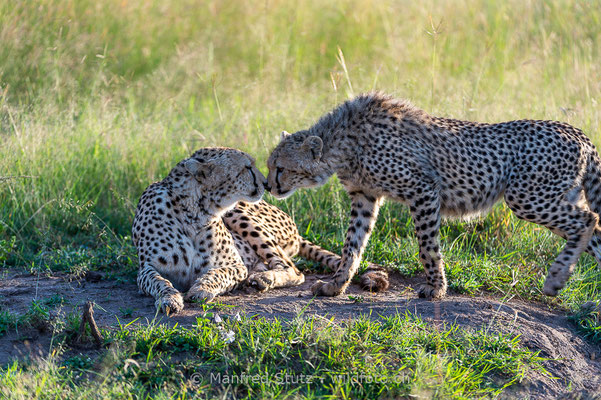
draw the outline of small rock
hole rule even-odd
[[[97,282],[101,280],[102,280],[103,277],[102,274],[94,271],[87,271],[85,274],[85,280],[89,282]]]
[[[581,305],[581,309],[586,310],[591,310],[591,311],[597,308],[599,305],[597,302],[593,301],[587,301]]]

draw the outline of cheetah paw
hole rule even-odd
[[[197,289],[191,288],[186,295],[186,300],[191,301],[205,301],[203,302],[208,303],[210,302],[215,298],[215,294],[209,291],[201,289]]]
[[[265,272],[256,273],[252,275],[248,278],[248,284],[261,292],[271,289],[273,287],[274,281],[271,275],[270,271],[263,271]]]
[[[425,298],[429,300],[439,299],[443,298],[446,294],[446,286],[441,287],[437,288],[429,284],[422,284],[417,290],[419,298]]]
[[[155,306],[157,310],[166,314],[167,316],[175,314],[179,312],[184,308],[184,304],[183,299],[181,293],[180,293],[159,297],[155,302]]]
[[[331,297],[340,294],[339,290],[336,290],[333,284],[329,282],[326,282],[319,280],[312,285],[311,290],[314,296],[326,296]]]
[[[389,286],[389,281],[387,272],[383,270],[374,270],[372,271],[368,271],[362,275],[360,283],[362,288],[367,291],[372,292],[382,292],[387,290]]]
[[[559,291],[563,288],[563,285],[558,284],[558,283],[553,280],[549,279],[547,279],[544,284],[543,291],[544,294],[548,296],[553,296],[551,297],[557,296]]]

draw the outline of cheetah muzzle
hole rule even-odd
[[[300,237],[292,218],[279,209],[259,199],[264,193],[265,179],[250,156],[238,150],[226,148],[204,148],[177,164],[162,181],[150,185],[143,193],[137,207],[132,230],[132,235],[139,259],[138,286],[141,292],[155,297],[156,309],[171,315],[184,309],[184,301],[211,301],[216,297],[233,289],[245,281],[260,291],[302,284],[305,278],[290,259],[297,254],[336,270],[341,258]]]
[[[418,296],[432,299],[443,297],[448,289],[439,242],[440,216],[467,217],[488,211],[501,197],[517,217],[546,227],[566,240],[565,246],[549,269],[543,290],[546,295],[555,296],[565,285],[583,251],[590,253],[601,265],[601,228],[598,223],[601,210],[601,159],[593,144],[581,130],[562,122],[522,120],[491,124],[456,120],[432,116],[406,102],[378,93],[370,93],[346,102],[324,116],[309,129],[290,134],[283,132],[280,142],[268,158],[268,183],[274,196],[284,198],[299,188],[319,186],[335,173],[351,197],[350,222],[342,254],[341,266],[329,282],[317,282],[312,289],[315,294],[329,296],[343,293],[356,272],[383,200],[389,198],[407,205],[411,213],[419,246],[419,257],[426,273],[426,282],[418,291]]]

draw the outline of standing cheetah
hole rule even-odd
[[[297,254],[336,270],[341,258],[301,238],[295,224],[287,214],[275,207],[260,200],[264,192],[265,179],[250,156],[240,151],[226,148],[206,148],[198,151],[175,166],[164,180],[150,185],[143,193],[137,208],[132,230],[133,241],[138,251],[140,266],[137,280],[140,291],[154,297],[157,309],[166,313],[176,313],[184,308],[182,292],[187,292],[186,299],[211,299],[232,289],[248,278],[248,282],[262,291],[272,288],[298,285],[304,282],[304,276],[290,259]],[[386,275],[374,268],[362,277],[364,287],[374,290],[387,287]]]
[[[268,160],[269,173],[268,180],[276,197],[284,198],[300,187],[312,187],[324,184],[335,172],[352,199],[351,219],[342,255],[342,262],[331,283],[317,282],[312,288],[314,294],[331,296],[343,293],[357,268],[383,199],[388,197],[408,205],[414,221],[419,247],[419,255],[427,276],[427,283],[418,290],[420,297],[439,298],[445,295],[447,286],[439,242],[440,216],[463,217],[487,211],[502,197],[517,217],[542,225],[566,239],[565,247],[551,266],[544,287],[544,294],[554,296],[563,288],[582,252],[589,252],[601,265],[601,228],[598,223],[601,206],[601,160],[591,141],[578,129],[561,122],[524,120],[490,124],[434,117],[404,101],[377,93],[370,93],[346,102],[321,118],[314,126],[290,135],[285,132]]]

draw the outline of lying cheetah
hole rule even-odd
[[[335,172],[352,199],[351,220],[342,254],[342,262],[331,283],[318,282],[311,288],[315,294],[330,296],[342,294],[355,273],[384,198],[388,197],[408,205],[414,221],[421,261],[426,271],[427,281],[418,291],[420,297],[439,298],[445,296],[447,285],[439,244],[439,230],[441,215],[463,217],[487,211],[502,197],[517,217],[545,226],[567,240],[566,245],[550,268],[544,286],[544,294],[554,296],[563,288],[582,252],[587,250],[601,265],[601,228],[598,223],[601,206],[601,160],[591,141],[578,129],[561,122],[524,120],[490,124],[434,117],[404,101],[377,93],[370,93],[348,101],[320,119],[314,126],[290,135],[285,132],[268,160],[269,173],[268,180],[276,197],[284,198],[300,187],[312,187],[324,184]]]
[[[304,282],[304,276],[290,259],[297,254],[335,269],[341,258],[301,238],[295,224],[289,216],[277,208],[260,200],[264,192],[265,179],[250,156],[240,151],[226,148],[206,148],[198,151],[175,166],[164,180],[150,185],[143,193],[137,208],[132,230],[133,240],[138,252],[140,267],[137,280],[140,291],[155,297],[156,308],[168,314],[178,312],[184,308],[182,292],[186,292],[186,299],[204,299],[209,300],[232,289],[248,278],[248,282],[262,291],[272,288],[298,285]],[[363,277],[363,285],[370,289],[375,290],[387,287],[386,276],[375,268]]]

